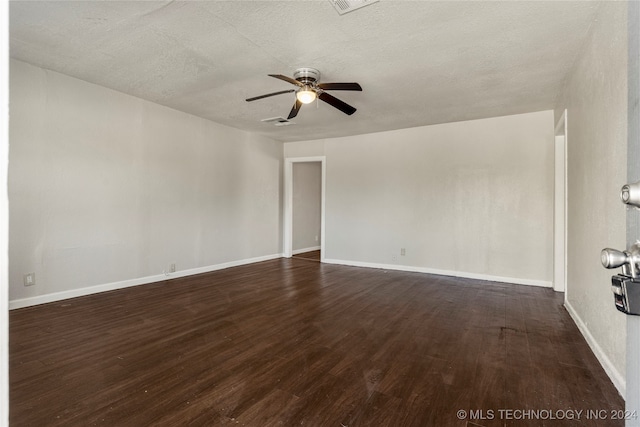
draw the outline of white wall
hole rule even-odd
[[[293,172],[292,217],[292,228],[293,232],[292,247],[294,253],[301,250],[320,247],[321,235],[321,162],[299,162],[292,165]]]
[[[282,143],[224,126],[76,79],[17,61],[10,61],[10,143],[9,166],[10,230],[10,297],[13,301],[88,287],[159,275],[172,263],[181,271],[267,256],[276,256],[281,253],[281,215]],[[23,273],[35,272],[37,285],[23,287]]]
[[[626,2],[605,2],[601,6],[587,41],[566,81],[564,89],[557,102],[556,120],[567,107],[568,141],[568,239],[567,306],[600,360],[619,390],[624,391],[626,321],[623,314],[616,311],[610,289],[610,277],[616,271],[607,271],[601,266],[599,254],[603,247],[625,248],[625,209],[619,198],[619,191],[626,180],[627,56]]]
[[[552,278],[553,176],[554,123],[552,110],[534,113],[431,126],[317,141],[285,144],[285,157],[325,155],[327,167],[326,188],[326,239],[325,256],[332,262],[413,269],[472,277],[499,278],[516,282],[549,286]],[[400,248],[405,248],[406,256],[400,255]]]

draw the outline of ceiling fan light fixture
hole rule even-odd
[[[296,96],[297,100],[304,104],[308,104],[313,102],[316,98],[316,92],[310,87],[305,85],[305,86],[300,89],[296,94]]]
[[[318,99],[341,111],[347,115],[351,115],[356,112],[356,108],[333,96],[326,91],[338,90],[343,91],[362,91],[362,87],[356,82],[319,83],[320,73],[317,69],[305,67],[297,69],[294,73],[294,78],[279,74],[268,74],[268,76],[281,80],[296,86],[296,89],[292,89],[275,92],[246,99],[249,102],[281,94],[295,92],[296,94],[296,100],[286,120],[290,120],[297,116],[303,104],[308,104],[313,102]]]

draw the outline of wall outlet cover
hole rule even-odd
[[[24,286],[31,286],[35,285],[35,273],[27,273],[23,275]]]

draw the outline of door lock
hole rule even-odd
[[[626,314],[636,315],[640,315],[640,281],[625,275],[615,275],[611,277],[612,284],[611,288],[614,295],[614,303],[616,308],[620,311]]]
[[[604,267],[610,269],[622,267],[622,274],[612,276],[611,281],[611,288],[614,295],[614,303],[616,308],[623,313],[635,315],[640,315],[640,242],[637,242],[626,251],[619,251],[614,249],[608,248],[603,249],[601,253],[601,262]]]
[[[640,208],[640,181],[632,184],[627,184],[622,187],[620,196],[622,201],[626,204],[635,207]]]
[[[638,241],[625,251],[621,251],[609,248],[606,248],[601,251],[601,262],[604,267],[610,269],[622,267],[622,274],[614,275],[611,279],[612,283],[611,288],[614,295],[614,301],[615,305],[618,310],[627,314],[640,315],[640,241]],[[624,185],[621,190],[620,195],[622,202],[630,206],[640,208],[640,181],[638,182]]]

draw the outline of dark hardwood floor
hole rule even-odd
[[[312,251],[301,253],[294,255],[293,254],[293,258],[300,259],[315,261],[319,262],[321,259],[321,251],[319,250],[316,250]]]
[[[562,305],[562,295],[547,289],[412,273],[328,265],[296,259],[282,259],[12,311],[10,317],[10,426],[202,426],[225,425],[267,426],[624,426],[622,421],[612,419],[611,410],[623,410],[623,402]],[[572,416],[573,420],[551,419]]]

